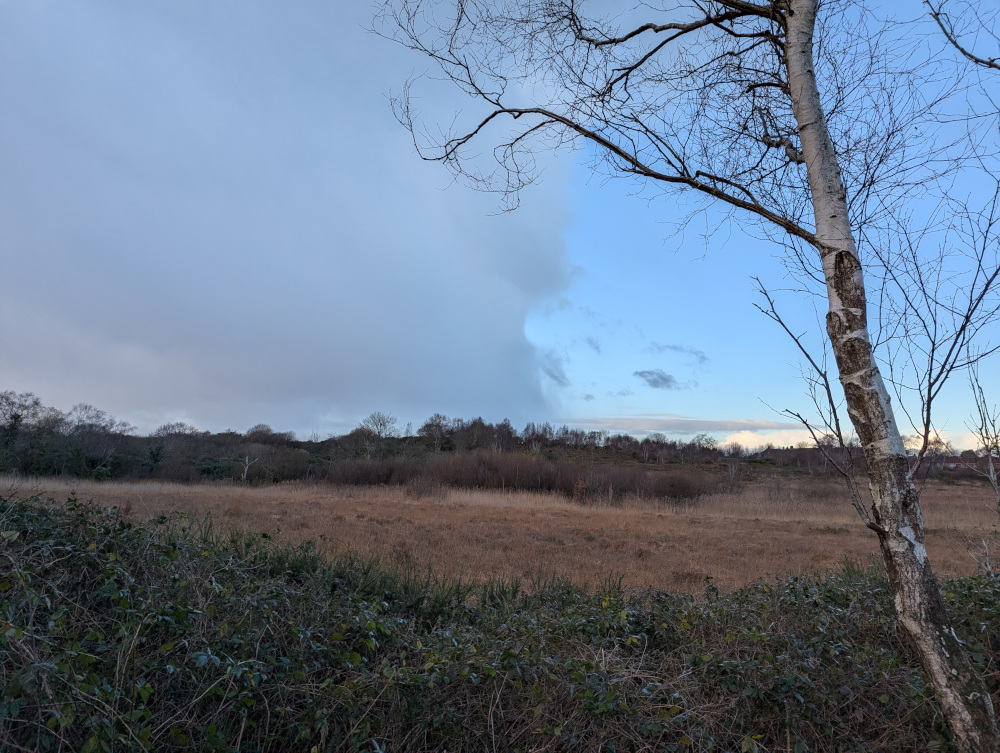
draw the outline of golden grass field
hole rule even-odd
[[[404,489],[392,487],[345,487],[300,483],[255,487],[214,484],[128,483],[0,477],[0,496],[40,494],[62,500],[73,494],[105,506],[120,506],[138,521],[179,510],[193,516],[210,513],[217,524],[266,531],[282,542],[313,539],[330,550],[350,550],[420,567],[430,564],[435,572],[477,580],[498,576],[559,575],[592,587],[608,576],[622,577],[624,585],[700,592],[708,575],[723,589],[735,588],[756,579],[836,568],[845,556],[864,563],[878,551],[875,537],[860,521],[836,480],[769,478],[747,486],[740,494],[713,495],[685,504],[636,500],[617,506],[576,504],[557,494],[450,489],[428,498],[408,498]],[[986,489],[975,484],[930,484],[922,497],[929,553],[939,576],[967,574],[977,571],[969,541],[979,541],[997,522]]]

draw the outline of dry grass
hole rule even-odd
[[[269,532],[280,540],[317,539],[333,550],[355,550],[418,566],[429,564],[438,572],[478,580],[494,576],[560,575],[590,586],[609,576],[622,576],[625,585],[700,592],[708,575],[721,587],[732,588],[764,576],[823,571],[837,566],[845,556],[863,562],[877,554],[877,541],[858,519],[840,485],[830,480],[790,480],[777,477],[756,483],[737,495],[714,495],[682,506],[634,499],[620,507],[580,506],[559,495],[468,490],[442,491],[429,497],[411,498],[396,487],[338,487],[297,483],[258,487],[148,483],[89,482],[73,480],[0,478],[0,493],[41,494],[60,498],[74,493],[104,506],[121,506],[141,521],[172,510],[195,515],[210,513],[217,522]],[[959,575],[976,571],[966,538],[994,524],[985,489],[975,485],[931,485],[923,496],[929,553],[939,575]]]

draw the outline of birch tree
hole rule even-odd
[[[429,130],[418,111],[412,80],[394,101],[397,117],[412,132],[421,157],[439,161],[478,189],[497,191],[515,207],[521,189],[537,177],[536,151],[547,147],[584,146],[596,171],[631,177],[669,197],[683,194],[730,213],[732,220],[782,245],[790,270],[820,288],[827,304],[825,327],[850,420],[868,463],[870,497],[857,509],[879,541],[900,624],[914,646],[962,751],[1000,750],[1000,740],[990,696],[952,629],[926,550],[919,496],[872,338],[865,272],[880,264],[882,282],[908,257],[905,246],[889,262],[882,244],[908,204],[961,164],[944,131],[934,129],[945,75],[929,58],[921,59],[898,24],[879,25],[865,6],[850,0],[681,0],[676,5],[649,0],[613,19],[586,16],[584,0],[386,0],[375,29],[426,56],[437,68],[429,77],[449,80],[472,99],[472,108],[457,114],[450,130]],[[933,329],[934,346],[927,372],[937,379],[929,394],[962,363],[969,337],[989,319],[997,271],[985,257],[974,274],[975,290],[948,337]],[[492,145],[492,161],[477,152],[481,145]]]

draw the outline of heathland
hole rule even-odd
[[[0,750],[7,751],[485,751],[905,751],[954,749],[935,697],[896,621],[874,538],[853,509],[825,449],[716,447],[707,436],[685,443],[655,435],[641,440],[529,424],[526,429],[433,417],[416,432],[397,432],[382,413],[346,436],[302,441],[262,426],[217,435],[174,424],[145,437],[87,405],[63,414],[13,394],[29,412],[0,415],[0,590]],[[977,480],[975,454],[960,457],[936,447],[920,480],[930,553],[956,630],[1000,703],[1000,581],[992,572],[998,520],[991,489]],[[854,461],[863,485],[864,463],[847,448],[833,459]]]
[[[413,751],[952,751],[952,739],[918,661],[898,629],[888,589],[863,531],[830,483],[774,478],[683,504],[643,499],[583,503],[552,494],[439,490],[428,496],[389,487],[184,485],[11,479],[0,511],[0,749],[14,751]],[[968,572],[991,523],[975,485],[928,487],[929,549],[945,571]],[[945,600],[956,630],[1000,701],[1000,581],[990,574],[944,582]]]
[[[188,485],[153,481],[138,482],[0,477],[0,486],[10,496],[45,496],[91,500],[100,507],[116,507],[136,523],[179,512],[197,520],[209,515],[216,526],[268,534],[274,541],[297,543],[312,539],[321,550],[338,553],[355,552],[419,570],[429,566],[440,575],[478,582],[497,577],[559,576],[590,587],[611,576],[632,587],[700,592],[709,576],[721,588],[732,589],[762,578],[822,572],[839,566],[845,557],[863,563],[875,560],[878,543],[850,505],[844,485],[836,479],[773,471],[732,489],[680,500],[636,496],[579,498],[559,493],[406,486],[350,486],[297,482],[253,486],[223,482]],[[987,486],[973,482],[930,481],[922,496],[929,552],[940,574],[956,576],[975,573],[998,522]],[[688,474],[709,473],[697,467]]]

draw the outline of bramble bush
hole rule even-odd
[[[849,563],[824,577],[793,577],[722,594],[709,583],[702,595],[628,591],[612,579],[591,591],[558,579],[470,584],[357,556],[328,557],[312,544],[280,545],[262,534],[217,530],[210,520],[168,516],[138,526],[118,512],[73,499],[62,503],[35,498],[0,500],[0,749],[7,751],[482,751],[575,750],[610,751],[907,751],[952,749],[938,707],[911,652],[902,642],[884,581],[877,571]],[[1000,640],[1000,580],[984,576],[948,582],[943,590],[956,628],[995,692]]]

